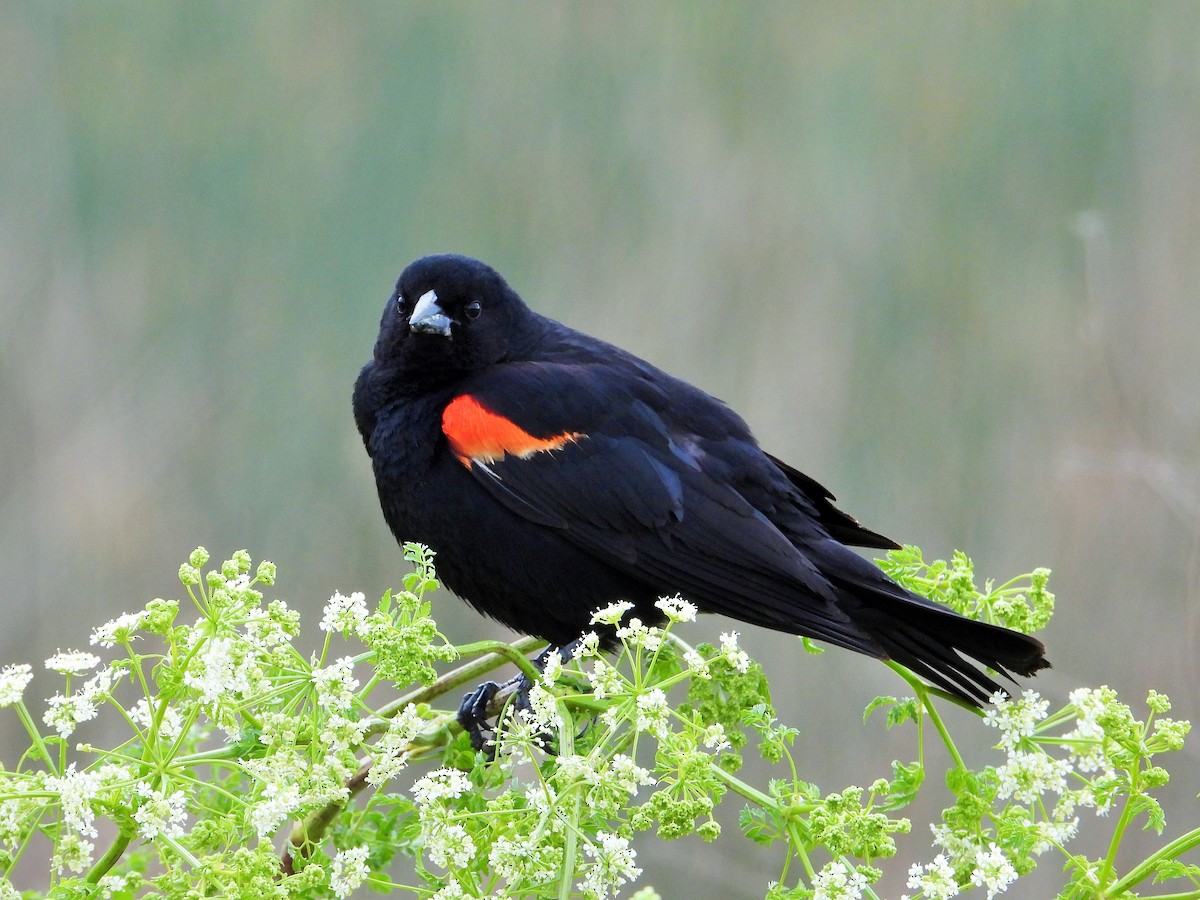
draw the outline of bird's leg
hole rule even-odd
[[[516,702],[520,705],[522,695],[525,699],[524,705],[528,705],[528,692],[532,685],[527,676],[522,673],[502,684],[491,681],[481,684],[474,690],[465,694],[457,712],[458,721],[470,737],[472,748],[478,751],[487,748],[490,757],[495,755],[495,728],[488,724],[488,719],[493,713],[491,708],[496,695],[503,693],[505,697],[516,696]]]
[[[488,717],[501,711],[492,709],[496,696],[503,694],[507,703],[509,697],[517,710],[530,709],[529,693],[533,684],[523,672],[501,685],[493,681],[485,682],[464,696],[457,713],[458,720],[468,734],[473,748],[478,751],[488,747],[491,754],[495,751],[495,728],[488,725]],[[544,670],[551,653],[557,653],[563,664],[572,659],[581,641],[577,640],[562,646],[549,645],[530,661],[539,672]]]

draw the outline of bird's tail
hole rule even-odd
[[[831,579],[841,595],[839,604],[862,631],[881,649],[885,657],[899,663],[930,682],[975,706],[983,706],[996,691],[1008,692],[989,674],[967,660],[974,660],[1012,682],[1014,675],[1029,676],[1050,666],[1042,643],[1033,637],[1003,627],[970,619],[910,592],[888,579],[876,567],[854,555],[864,565],[837,566],[838,575]]]
[[[1044,645],[1033,637],[998,626],[965,618],[944,607],[929,606],[918,597],[912,596],[903,605],[889,604],[885,621],[869,629],[888,657],[939,687],[976,706],[981,706],[998,691],[1007,692],[995,679],[966,660],[965,656],[995,671],[1011,681],[1014,675],[1030,676],[1051,665],[1046,659]]]

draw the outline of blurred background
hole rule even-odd
[[[85,647],[90,627],[157,596],[179,596],[176,568],[199,543],[220,559],[242,546],[280,566],[276,594],[314,619],[334,588],[379,597],[406,569],[378,510],[370,468],[350,415],[350,391],[397,273],[417,255],[458,251],[492,262],[538,310],[617,343],[721,397],[746,416],[765,447],[828,485],[863,522],[940,558],[961,547],[997,581],[1045,564],[1060,605],[1045,638],[1055,668],[1035,684],[1058,705],[1073,686],[1111,684],[1140,712],[1149,687],[1169,692],[1179,718],[1200,717],[1196,657],[1200,548],[1200,4],[870,3],[268,3],[3,3],[0,14],[0,661],[36,664],[58,648]],[[844,653],[806,656],[794,640],[745,628],[744,643],[767,666],[782,718],[800,728],[797,757],[826,791],[887,775],[892,758],[914,759],[913,734],[860,718],[870,698],[904,688],[882,665]],[[640,843],[644,877],[668,898],[761,897],[782,859],[739,838],[732,798],[720,842]],[[1167,838],[1200,824],[1195,741],[1166,790]],[[435,613],[454,642],[503,634],[445,594]],[[879,895],[899,896],[908,862],[933,857],[920,814]],[[0,757],[10,764],[24,734],[11,715],[0,719]],[[1045,881],[1021,882],[1021,896],[1051,895],[1059,864],[1047,857]],[[709,640],[729,623],[704,619],[687,634]],[[965,713],[949,712],[953,731],[981,732]],[[994,732],[966,747],[981,764]],[[1085,818],[1080,850],[1101,829]],[[929,816],[946,800],[932,784]],[[31,690],[58,689],[44,673]]]

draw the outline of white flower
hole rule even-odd
[[[323,631],[345,633],[351,632],[364,637],[369,626],[367,621],[369,615],[363,592],[353,592],[348,598],[339,592],[335,592],[324,608],[324,614],[319,627]]]
[[[117,643],[124,643],[130,640],[133,632],[144,626],[148,614],[144,610],[137,613],[126,613],[100,626],[93,631],[90,637],[90,644],[99,644],[104,647],[112,647]]]
[[[627,625],[619,627],[616,632],[618,638],[631,647],[641,647],[652,653],[656,652],[661,648],[663,631],[656,627],[648,627],[643,624],[640,618],[635,617],[630,619]]]
[[[24,833],[22,825],[25,811],[21,802],[15,799],[0,802],[0,845],[7,845],[10,850],[15,852],[19,846]],[[19,794],[21,790],[21,782],[17,781],[14,785],[9,786],[10,791],[15,788]]]
[[[639,731],[648,731],[661,738],[667,730],[667,719],[669,711],[666,695],[662,689],[656,688],[637,697],[637,713],[634,728]]]
[[[326,759],[335,759],[341,754],[353,751],[362,744],[369,723],[360,719],[352,719],[335,712],[326,719],[319,737],[322,746],[326,748]]]
[[[594,661],[592,671],[588,674],[588,678],[592,685],[593,693],[597,699],[603,699],[611,695],[623,693],[626,688],[626,684],[619,671],[602,658],[597,657]]]
[[[344,765],[342,761],[336,758],[331,758],[322,763],[312,764],[305,777],[307,781],[306,788],[301,795],[301,806],[308,807],[326,806],[333,803],[343,804],[352,795],[346,783],[357,769]]]
[[[979,849],[978,843],[943,824],[930,824],[933,835],[933,845],[946,851],[952,864],[956,864],[966,860],[974,861]]]
[[[424,834],[424,850],[433,864],[442,868],[462,869],[470,863],[476,852],[476,844],[461,824],[440,824]]]
[[[100,890],[100,897],[104,900],[111,900],[114,894],[123,893],[132,897],[142,882],[142,876],[136,872],[131,872],[126,874],[118,874],[110,873],[102,877],[97,884]],[[6,900],[1,892],[0,900]]]
[[[575,781],[580,781],[593,785],[599,782],[601,776],[595,767],[595,763],[592,757],[573,754],[559,757],[557,761],[556,782],[563,784],[568,784]]]
[[[182,718],[178,710],[168,705],[163,711],[158,733],[161,737],[169,741],[173,741],[181,735],[183,728]],[[146,699],[142,698],[132,707],[126,711],[132,721],[144,729],[149,729],[153,723],[154,715]]]
[[[1032,852],[1036,855],[1040,855],[1056,845],[1062,847],[1077,835],[1079,821],[1078,817],[1066,818],[1060,817],[1058,809],[1055,809],[1054,820],[1036,823],[1033,827],[1041,839],[1032,847]]]
[[[294,749],[289,748],[258,758],[243,760],[243,769],[261,784],[261,795],[251,798],[247,808],[249,822],[262,840],[269,839],[283,822],[293,817],[306,802],[319,803],[318,794],[329,794],[333,800],[333,792],[321,779],[329,774],[324,768],[314,767]],[[306,794],[302,794],[299,785],[301,781],[312,786]]]
[[[79,675],[99,665],[102,661],[100,657],[84,651],[68,651],[64,652],[60,650],[57,654],[45,660],[45,668],[62,674]]]
[[[261,728],[258,738],[259,742],[265,746],[284,746],[294,744],[298,738],[297,727],[306,724],[300,722],[292,715],[279,711],[268,711],[263,713],[260,720]]]
[[[916,864],[910,867],[907,887],[922,892],[928,900],[948,900],[959,895],[959,889],[954,876],[954,871],[944,854],[938,854],[932,862],[924,865]]]
[[[536,846],[532,841],[526,840],[515,841],[503,835],[493,842],[488,859],[489,868],[499,877],[512,881],[523,877],[530,858],[536,850]]]
[[[617,625],[625,614],[625,613],[634,608],[634,604],[626,601],[620,601],[611,604],[598,610],[592,615],[591,622],[596,624]]]
[[[993,707],[985,713],[984,720],[985,724],[1000,729],[1002,734],[999,744],[1003,749],[1014,749],[1024,740],[1033,736],[1038,723],[1047,717],[1049,702],[1041,698],[1037,691],[1025,690],[1019,699],[1008,698],[1002,692],[997,692],[989,699]]]
[[[106,765],[96,770],[78,772],[73,761],[62,776],[47,776],[45,783],[48,790],[59,794],[64,823],[82,838],[93,838],[98,835],[94,826],[95,814],[92,804],[105,788],[111,787],[112,783],[128,780],[132,777],[128,770],[120,766]]]
[[[562,718],[558,711],[556,699],[554,695],[539,684],[533,684],[528,693],[530,707],[520,711],[522,716],[528,723],[534,732],[548,732],[558,730],[562,725]]]
[[[738,647],[738,631],[730,633],[722,633],[720,637],[721,645],[721,653],[731,666],[740,673],[745,673],[749,670],[750,662],[749,656]]]
[[[451,878],[446,886],[431,896],[428,900],[464,900],[467,896],[464,890],[458,882]]]
[[[683,659],[685,664],[692,670],[694,677],[698,677],[706,680],[711,680],[711,674],[709,670],[709,662],[698,652],[694,648],[689,648],[684,652]]]
[[[46,725],[55,729],[62,738],[68,738],[80,723],[94,719],[98,712],[98,698],[82,691],[70,696],[56,695],[47,700],[49,708],[43,715],[43,721]]]
[[[330,887],[337,898],[345,898],[354,892],[366,879],[370,873],[366,861],[368,854],[368,846],[363,845],[347,849],[339,852],[332,862],[330,877]]]
[[[94,844],[78,834],[69,832],[59,836],[52,861],[52,865],[55,871],[61,874],[65,868],[74,872],[81,872],[91,866]]]
[[[1106,776],[1110,770],[1106,763],[1104,755],[1105,743],[1105,732],[1098,719],[1107,711],[1108,705],[1116,700],[1116,694],[1105,685],[1097,689],[1079,688],[1069,693],[1070,703],[1075,707],[1077,719],[1075,728],[1062,736],[1064,740],[1070,742],[1072,758],[1081,772],[1105,770]]]
[[[32,668],[29,664],[14,664],[4,666],[0,671],[0,708],[4,708],[21,701],[25,689],[33,677]]]
[[[625,754],[616,754],[611,759],[606,775],[612,779],[614,786],[628,793],[631,797],[637,795],[639,786],[656,784],[655,780],[647,769],[638,766],[632,758]]]
[[[540,678],[540,682],[544,687],[549,688],[553,687],[562,672],[563,666],[563,659],[559,652],[555,651],[548,654],[545,659]]]
[[[576,643],[573,655],[576,660],[581,660],[590,656],[596,656],[600,654],[600,642],[599,635],[594,631],[589,631],[582,636]]]
[[[616,835],[601,832],[597,834],[595,843],[588,843],[585,847],[585,853],[594,861],[588,867],[580,886],[584,894],[593,900],[602,900],[614,894],[626,883],[636,880],[643,871],[635,865],[636,853],[629,845],[629,841]]]
[[[190,662],[183,678],[184,684],[198,692],[202,703],[215,706],[222,698],[253,693],[253,685],[262,675],[261,670],[243,655],[229,638],[222,637],[209,640],[202,649]]]
[[[1060,794],[1067,788],[1066,778],[1072,771],[1070,763],[1065,760],[1057,760],[1040,750],[1031,751],[1011,750],[1007,762],[996,771],[999,779],[998,795],[1002,800],[1011,797],[1022,803],[1035,803],[1044,792],[1051,791]]]
[[[545,823],[549,833],[554,833],[563,829],[563,819],[556,815],[550,815],[558,799],[558,792],[548,783],[527,785],[524,789],[524,797],[530,811],[537,814]]]
[[[813,900],[861,900],[862,892],[868,885],[866,878],[860,873],[839,861],[833,861],[824,866],[813,879]]]
[[[352,705],[354,694],[360,683],[353,675],[354,659],[346,655],[324,668],[313,669],[311,679],[317,690],[318,701],[324,706],[332,706],[338,708],[347,708]]]
[[[472,786],[470,780],[458,769],[440,768],[424,776],[414,784],[411,791],[414,800],[418,806],[422,807],[449,799],[456,799],[470,791]]]
[[[414,704],[409,704],[404,710],[392,718],[388,729],[370,749],[373,758],[367,778],[368,783],[375,787],[379,787],[395,776],[407,765],[412,743],[416,737],[424,728],[426,724]]]
[[[702,743],[706,748],[713,749],[719,752],[725,750],[731,749],[732,746],[721,723],[714,723],[707,727],[702,737]]]
[[[697,614],[697,606],[677,596],[668,598],[662,598],[655,604],[667,617],[672,623],[694,621]]]
[[[283,822],[293,817],[294,813],[298,811],[302,803],[302,797],[298,786],[293,783],[269,782],[265,785],[262,798],[250,805],[250,821],[261,840],[268,840]]]
[[[248,612],[244,628],[246,639],[256,653],[263,655],[270,654],[278,648],[290,643],[293,632],[289,632],[288,624],[294,620],[294,614],[289,611],[285,602],[280,600],[273,600],[267,609],[256,607]]]
[[[173,838],[181,837],[184,833],[183,826],[187,816],[186,799],[184,792],[178,789],[168,797],[163,789],[155,790],[144,782],[137,785],[136,793],[142,798],[142,803],[134,813],[134,819],[138,824],[138,831],[144,840],[153,840],[160,834]]]
[[[981,849],[976,853],[975,868],[971,877],[972,884],[986,887],[988,900],[992,900],[997,894],[1005,892],[1011,883],[1017,879],[1017,873],[1000,848],[993,842],[986,851]]]

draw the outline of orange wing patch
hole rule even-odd
[[[485,464],[494,462],[506,455],[527,458],[535,453],[561,449],[568,444],[587,437],[584,433],[567,432],[547,438],[535,437],[510,420],[486,408],[471,395],[465,394],[456,398],[445,408],[442,418],[442,428],[456,456],[467,468],[471,468],[473,459]]]

